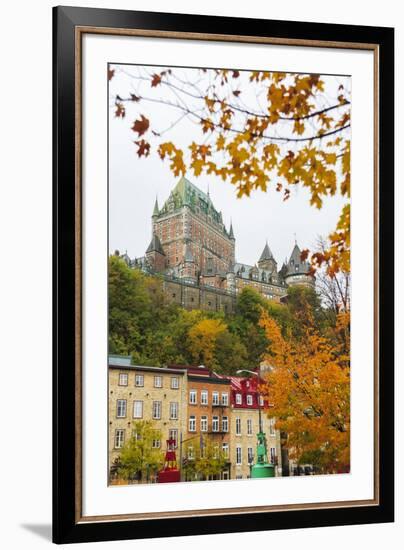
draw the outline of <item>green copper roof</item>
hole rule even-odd
[[[215,208],[208,194],[202,191],[185,177],[181,177],[177,184],[170,194],[169,198],[165,202],[159,213],[161,216],[172,210],[176,210],[186,206],[190,207],[192,211],[198,211],[206,214],[210,214],[217,223],[222,223],[222,215]]]
[[[158,201],[156,196],[156,198],[153,212],[153,216],[158,216],[159,212]]]

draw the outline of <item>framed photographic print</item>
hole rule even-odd
[[[54,542],[64,543],[393,521],[394,498],[393,337],[394,270],[393,265],[393,147],[394,29],[384,28],[63,7],[54,10]]]

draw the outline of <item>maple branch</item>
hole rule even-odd
[[[265,140],[287,142],[302,142],[311,141],[324,138],[340,132],[350,127],[350,123],[344,126],[322,134],[318,134],[313,136],[296,138],[270,135],[250,132],[251,137]],[[185,113],[203,122],[207,119],[196,114],[196,112],[191,110],[187,107],[175,104],[162,99],[156,99],[139,95],[139,100],[147,101],[165,105],[182,110]],[[245,134],[245,131],[234,128],[227,128],[221,124],[211,121],[212,126],[223,131],[239,134]],[[133,98],[123,98],[119,97],[119,101],[124,102],[133,102]]]
[[[350,104],[350,101],[345,100],[345,102],[336,104],[313,112],[306,115],[287,117],[283,116],[279,116],[279,120],[281,120],[293,122],[302,120],[306,120],[330,111]],[[176,90],[194,99],[205,101],[205,98],[195,84],[182,82],[176,75],[175,78],[186,85],[194,87],[198,90],[199,95],[194,94],[172,83],[165,79],[161,79],[160,84]],[[247,108],[241,108],[227,101],[225,101],[229,108],[241,113],[259,118],[268,119],[268,114],[255,112]],[[122,71],[133,79],[142,81],[151,82],[152,77],[133,76],[125,71]],[[215,93],[215,101],[222,101]]]

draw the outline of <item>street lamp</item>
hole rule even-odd
[[[259,418],[259,432],[257,435],[257,451],[256,462],[251,469],[251,478],[263,478],[274,477],[274,465],[268,462],[266,437],[263,429],[261,411],[261,396],[258,390],[258,382],[257,385],[258,404]],[[236,374],[248,373],[259,378],[259,373],[246,369],[236,371]]]

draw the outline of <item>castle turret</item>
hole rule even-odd
[[[301,256],[301,251],[299,247],[296,242],[294,247],[288,263],[285,278],[285,282],[290,286],[297,285],[301,285],[313,288],[315,284],[315,278],[310,272],[310,264],[306,261],[302,261]]]
[[[146,251],[146,255],[147,261],[152,270],[159,272],[164,270],[166,266],[166,256],[162,246],[159,238],[157,234],[153,234],[152,239]]]
[[[270,249],[268,245],[268,242],[266,242],[265,246],[258,262],[258,264],[259,268],[268,271],[272,274],[277,272],[277,264]]]

